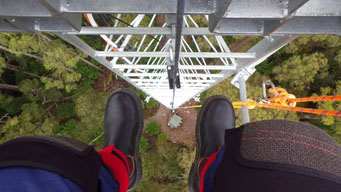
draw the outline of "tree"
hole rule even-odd
[[[77,63],[79,60],[75,55],[74,49],[69,48],[63,43],[58,40],[53,40],[55,41],[50,42],[43,53],[43,66],[48,70],[52,71],[51,77],[47,76],[41,78],[41,80],[45,85],[46,89],[55,88],[64,89],[69,92],[77,87],[76,83],[81,79],[81,74],[76,72],[75,70]]]
[[[48,73],[42,74],[38,74],[42,83],[44,83],[46,89],[56,88],[59,89],[63,89],[70,92],[76,88],[81,78],[81,73],[77,72],[77,64],[81,58],[84,61],[82,57],[86,57],[75,49],[67,45],[62,41],[55,37],[50,35],[40,34],[28,35],[30,34],[20,34],[0,33],[0,41],[1,49],[14,54],[10,59],[13,61],[19,61],[27,57],[33,58],[40,62],[37,63],[42,65]]]
[[[321,53],[313,53],[315,54],[301,56],[295,55],[286,60],[281,64],[276,66],[273,70],[274,76],[275,78],[281,85],[289,90],[294,91],[294,90],[302,96],[308,96],[304,94],[306,89],[309,89],[310,84],[312,84],[317,75],[320,78],[324,78],[328,76],[328,59]]]
[[[39,135],[51,135],[55,134],[58,124],[53,117],[48,117],[42,108],[38,104],[34,103],[24,104],[22,107],[22,111],[19,115],[14,117],[7,121],[7,123],[1,128],[0,132],[2,136],[0,139],[0,143],[7,141],[20,136]]]
[[[4,71],[6,75],[1,76],[1,82],[6,84],[0,84],[16,88],[9,91],[2,91],[0,103],[0,126],[1,138],[0,143],[17,136],[43,134],[50,134],[70,136],[87,142],[95,138],[100,131],[103,131],[103,122],[104,104],[107,98],[99,97],[104,94],[98,94],[91,89],[89,95],[94,99],[101,99],[102,106],[96,115],[85,115],[80,111],[76,111],[82,104],[80,100],[86,98],[83,91],[90,87],[94,82],[93,80],[100,76],[99,68],[85,59],[85,55],[65,43],[52,34],[46,34],[38,33],[34,34],[4,33],[0,33],[0,76]],[[99,102],[90,102],[86,103],[95,105],[87,110],[98,109],[96,107]]]

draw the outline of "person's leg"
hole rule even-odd
[[[318,128],[312,125],[303,123],[281,120],[267,120],[245,124],[239,128],[226,130],[225,137],[225,144],[217,153],[213,153],[209,158],[208,162],[203,165],[203,169],[198,166],[196,168],[201,171],[202,191],[272,191],[309,191],[330,192],[341,191],[341,149],[334,140]]]
[[[105,138],[105,152],[100,153],[104,159],[104,154],[109,155],[109,160],[103,162],[110,167],[116,168],[116,164],[111,161],[110,157],[119,157],[121,164],[128,170],[127,174],[124,170],[118,171],[122,173],[117,179],[121,180],[126,184],[129,180],[129,190],[136,188],[142,177],[142,171],[141,162],[139,154],[139,143],[143,128],[143,112],[141,102],[138,96],[133,91],[127,90],[118,90],[113,92],[107,103],[105,114],[104,126],[105,132],[104,136]],[[115,150],[111,150],[114,146]],[[119,166],[121,169],[123,166]]]
[[[197,119],[196,130],[196,138],[197,144],[195,160],[192,165],[189,177],[188,185],[190,192],[196,192],[204,188],[203,183],[204,185],[202,174],[207,171],[208,166],[214,161],[217,154],[218,154],[218,150],[223,150],[222,148],[225,142],[224,140],[225,130],[235,128],[235,116],[232,104],[226,97],[220,96],[211,97],[205,101]]]
[[[35,185],[35,191],[45,191],[46,187],[49,187],[49,191],[78,191],[75,189],[82,189],[85,191],[125,191],[134,189],[140,181],[142,176],[141,162],[139,158],[139,141],[143,125],[143,120],[142,107],[139,99],[134,92],[126,90],[119,90],[114,92],[108,101],[105,116],[105,148],[97,154],[93,147],[79,141],[65,137],[51,136],[39,136],[18,138],[0,145],[0,187],[6,187],[7,191],[14,191],[30,184]],[[15,178],[6,177],[3,173],[10,174]],[[28,180],[25,178],[34,178],[34,180]],[[5,178],[13,182],[6,182]],[[16,185],[13,181],[18,181]]]
[[[21,137],[7,142],[0,145],[0,191],[25,191],[28,186],[31,191],[102,191],[99,189],[110,189],[113,191],[118,188],[118,184],[114,179],[111,172],[103,164],[101,158],[93,148],[93,147],[79,141],[65,137],[55,136],[32,136],[30,137]],[[104,176],[108,177],[104,180]]]

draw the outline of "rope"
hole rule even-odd
[[[299,102],[307,102],[324,101],[340,101],[341,99],[341,95],[335,95],[333,96],[325,96],[309,97],[299,98],[293,99],[289,99],[290,101]]]
[[[104,135],[104,132],[102,132],[102,133],[90,142],[89,145],[91,145],[99,139]]]
[[[315,114],[322,115],[326,115],[330,116],[341,117],[341,111],[336,111],[319,109],[305,108],[298,107],[284,106],[279,104],[267,103],[258,103],[256,102],[252,104],[252,105],[263,108],[278,109],[282,110],[299,112]],[[248,102],[246,102],[241,105],[248,105]]]
[[[253,109],[255,107],[267,108],[272,109],[277,109],[282,110],[299,112],[315,114],[322,115],[326,115],[330,116],[341,117],[341,111],[337,111],[320,109],[305,108],[292,106],[287,106],[280,104],[275,103],[271,103],[270,101],[274,101],[278,98],[269,98],[267,101],[266,99],[264,104],[262,101],[257,102],[257,101],[249,99],[247,102],[243,102],[239,101],[237,102],[232,102],[233,107],[236,108],[241,108],[241,106],[243,106],[247,105],[249,109]],[[341,95],[335,95],[333,96],[328,96],[306,97],[302,98],[288,99],[292,102],[302,102],[323,101],[340,101],[341,99]],[[202,107],[202,105],[192,105],[194,106],[189,106],[179,107],[179,109],[183,109],[198,108]]]

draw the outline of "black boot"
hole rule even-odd
[[[139,154],[139,143],[143,128],[143,113],[140,99],[133,91],[120,89],[113,92],[107,103],[105,114],[104,127],[105,147],[112,145],[126,156],[129,165],[130,171],[128,174],[129,176],[129,191],[134,189],[139,183],[142,177],[142,171],[141,162]]]
[[[232,104],[229,99],[223,96],[214,96],[209,98],[205,101],[197,119],[196,128],[196,140],[197,144],[195,161],[193,162],[190,173],[189,178],[188,184],[190,192],[198,192],[200,188],[200,177],[201,171],[210,156],[216,151],[217,153],[218,147],[224,146],[225,130],[235,128],[235,117],[234,110]]]

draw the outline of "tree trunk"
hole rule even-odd
[[[6,89],[10,90],[19,91],[19,87],[14,85],[4,84],[0,84],[0,89]]]

